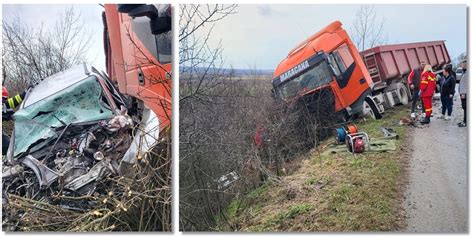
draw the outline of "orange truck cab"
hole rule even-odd
[[[272,83],[275,96],[277,100],[288,102],[294,101],[301,97],[313,94],[324,89],[330,89],[334,97],[335,111],[344,113],[346,118],[355,115],[362,114],[364,106],[364,100],[371,94],[373,83],[369,73],[356,47],[355,47],[346,31],[342,27],[341,22],[335,21],[299,44],[289,52],[286,58],[282,60],[274,72]]]
[[[156,5],[146,4],[105,4],[105,12],[103,16],[104,26],[104,43],[107,73],[112,80],[117,83],[120,92],[137,99],[154,112],[159,119],[160,131],[169,127],[171,116],[171,67],[172,55],[171,44],[172,40],[171,25],[171,8],[169,4],[160,4]]]

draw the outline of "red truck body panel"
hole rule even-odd
[[[431,41],[429,42],[425,42],[387,45],[379,46],[361,52],[361,55],[364,60],[371,77],[375,84],[389,81],[393,79],[398,79],[409,74],[411,70],[419,67],[421,60],[431,65],[434,70],[446,64],[451,62],[451,60],[445,45],[443,41]]]
[[[124,94],[130,95],[143,101],[146,106],[152,110],[156,114],[160,121],[160,129],[162,130],[170,125],[171,113],[171,72],[172,68],[171,63],[163,64],[157,61],[144,45],[134,32],[131,24],[132,18],[126,14],[118,12],[116,4],[105,4],[106,26],[104,36],[104,43],[105,47],[107,72],[111,79],[118,84],[119,91]]]

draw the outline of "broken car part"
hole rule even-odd
[[[217,188],[220,190],[227,188],[236,181],[240,178],[238,174],[234,171],[220,177],[216,180],[215,181],[217,184]]]
[[[38,179],[39,185],[41,188],[48,187],[58,178],[58,174],[54,171],[49,168],[30,155],[28,155],[23,159],[22,163],[28,167],[33,170]]]
[[[16,176],[24,171],[24,167],[18,164],[10,167],[8,166],[5,167],[4,165],[2,172],[2,178],[7,178],[11,177]]]
[[[99,161],[103,160],[104,158],[104,156],[102,152],[100,151],[98,151],[94,153],[94,158]]]
[[[400,138],[399,137],[399,136],[392,128],[388,128],[382,127],[380,128],[382,132],[383,133],[385,138],[396,139]]]
[[[152,110],[145,108],[143,112],[143,117],[142,121],[137,130],[134,136],[133,141],[130,146],[130,147],[126,152],[122,160],[122,163],[135,164],[138,158],[143,157],[143,153],[144,154],[149,151],[150,148],[155,145],[159,136],[159,123],[158,118]]]
[[[92,132],[88,132],[84,138],[80,141],[78,148],[79,152],[81,153],[90,146],[91,142],[96,140],[96,138]]]
[[[108,123],[108,127],[109,131],[114,132],[115,132],[123,128],[129,127],[129,126],[133,124],[133,122],[131,118],[125,113],[122,115],[118,115],[112,118]]]
[[[109,172],[109,168],[105,165],[108,164],[104,161],[100,161],[100,162],[94,165],[88,173],[78,177],[69,183],[65,185],[65,188],[70,190],[75,191],[96,180],[103,175]]]

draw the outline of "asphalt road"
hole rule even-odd
[[[458,128],[457,123],[462,121],[463,114],[459,97],[456,94],[453,109],[453,120],[447,121],[437,118],[441,113],[439,100],[434,102],[434,115],[429,126],[422,128],[415,128],[412,137],[412,151],[407,172],[409,181],[405,195],[404,206],[407,217],[406,222],[406,232],[468,232],[468,185],[467,177],[468,173],[467,140],[468,133],[467,128]]]

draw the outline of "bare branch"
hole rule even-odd
[[[52,30],[46,31],[42,25],[38,28],[32,28],[18,17],[11,19],[4,19],[2,26],[3,34],[3,50],[2,55],[6,78],[5,83],[12,92],[21,92],[28,86],[58,72],[62,71],[87,60],[86,55],[92,43],[92,33],[86,31],[84,27],[84,22],[81,14],[76,12],[73,7],[66,9],[56,22]]]
[[[352,39],[355,43],[360,51],[364,51],[366,49],[374,47],[374,46],[386,44],[388,41],[387,35],[384,30],[385,18],[380,19],[377,15],[376,9],[374,5],[362,5],[356,13],[356,17],[350,30],[350,34]]]

